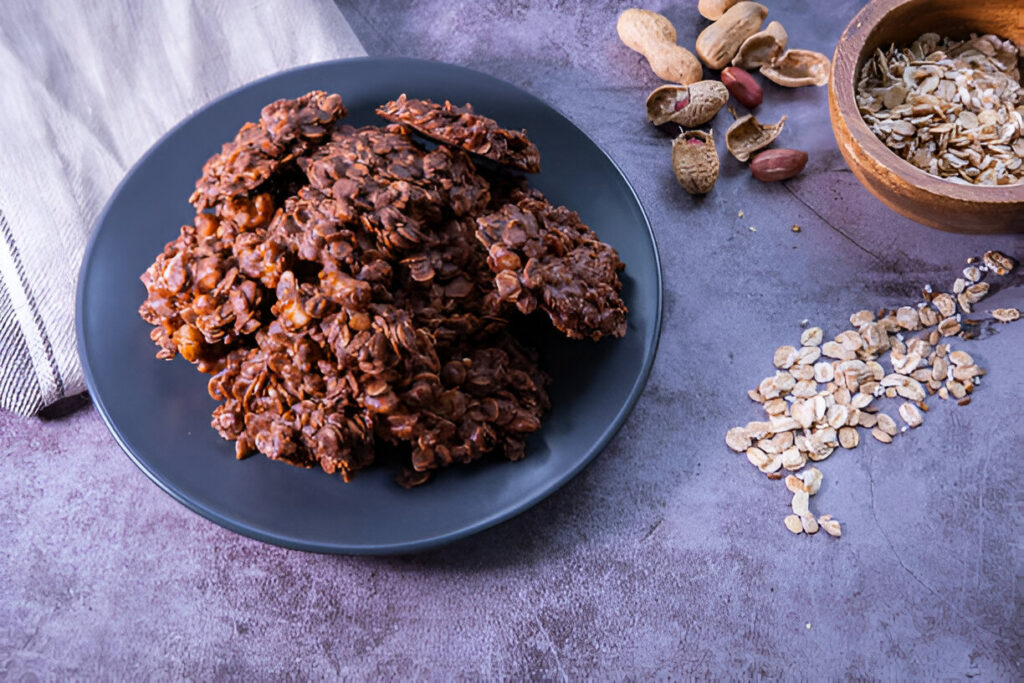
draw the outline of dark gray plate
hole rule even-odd
[[[564,484],[597,455],[623,423],[642,389],[654,359],[660,329],[662,298],[659,260],[651,230],[636,196],[614,163],[579,129],[541,100],[503,81],[464,68],[411,59],[367,58],[324,63],[291,70],[252,83],[209,104],[164,136],[125,177],[96,223],[81,269],[77,296],[78,346],[91,396],[121,447],[153,481],[190,509],[229,529],[266,542],[309,551],[382,554],[414,551],[446,543],[492,526],[532,506]],[[236,462],[232,443],[222,440],[209,425],[214,402],[207,396],[206,378],[180,358],[172,362],[156,361],[148,327],[136,312],[146,293],[138,277],[193,214],[187,201],[204,161],[246,121],[256,119],[262,106],[276,99],[295,97],[316,88],[341,94],[350,111],[349,122],[359,125],[380,122],[372,110],[400,94],[464,103],[514,129],[525,128],[542,153],[543,172],[532,181],[554,203],[567,205],[619,252],[626,266],[623,295],[630,310],[627,336],[620,340],[575,343],[545,332],[538,341],[544,367],[553,375],[552,409],[520,463],[492,462],[442,472],[426,485],[407,492],[394,483],[392,470],[382,466],[359,473],[349,485],[318,470],[303,470],[257,456]]]

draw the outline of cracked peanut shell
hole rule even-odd
[[[761,67],[760,71],[766,78],[779,85],[790,87],[798,87],[811,85],[820,86],[826,85],[829,79],[830,61],[825,55],[809,50],[796,49],[787,51],[775,64],[767,64]]]
[[[786,50],[788,39],[788,35],[784,27],[778,21],[772,21],[762,30],[748,37],[741,45],[736,55],[732,61],[732,65],[745,69],[751,69],[774,63],[782,57]]]
[[[738,160],[742,162],[748,161],[753,153],[771,144],[779,135],[783,129],[786,116],[782,117],[778,123],[766,125],[761,123],[752,115],[748,114],[735,120],[726,133],[726,146],[728,150]]]

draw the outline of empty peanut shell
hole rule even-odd
[[[796,49],[787,51],[780,59],[773,64],[765,65],[760,68],[760,72],[767,78],[777,84],[788,87],[797,87],[811,85],[822,86],[828,83],[829,78],[830,60],[824,55],[814,51]]]
[[[782,131],[787,116],[782,117],[778,123],[769,125],[761,124],[753,115],[749,114],[739,118],[731,125],[726,134],[726,146],[736,159],[745,163],[753,153],[771,144],[779,135]]]
[[[788,40],[788,35],[784,27],[778,21],[772,21],[764,29],[748,37],[741,45],[738,52],[732,61],[732,65],[745,69],[751,69],[776,62],[786,51]]]

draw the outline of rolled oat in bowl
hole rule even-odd
[[[972,34],[969,40],[959,41],[926,32],[907,47],[879,49],[861,68],[856,97],[860,113],[873,133],[900,157],[932,175],[963,184],[982,185],[1011,185],[1024,183],[1024,97],[1018,64],[1020,47],[997,36]]]

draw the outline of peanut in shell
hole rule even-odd
[[[713,131],[687,131],[673,141],[673,170],[680,185],[690,194],[705,194],[711,190],[717,179],[719,172],[719,161],[717,151],[715,147]]]
[[[664,80],[685,85],[701,80],[702,71],[700,62],[690,51],[676,43],[676,30],[667,18],[657,13],[637,8],[630,8],[621,13],[617,22],[617,32],[622,42],[628,47],[644,56],[653,72]]]
[[[664,85],[651,92],[646,101],[648,119],[656,126],[672,122],[684,127],[696,127],[710,121],[727,102],[729,93],[725,85],[717,81],[708,80],[696,82],[688,86]]]
[[[716,21],[731,7],[741,0],[698,0],[698,12],[704,17],[712,21]]]
[[[710,68],[720,70],[731,61],[744,41],[750,36],[760,30],[763,21],[767,15],[767,8],[757,2],[743,1],[732,6],[716,21],[701,32],[698,36],[695,49],[698,57]]]

